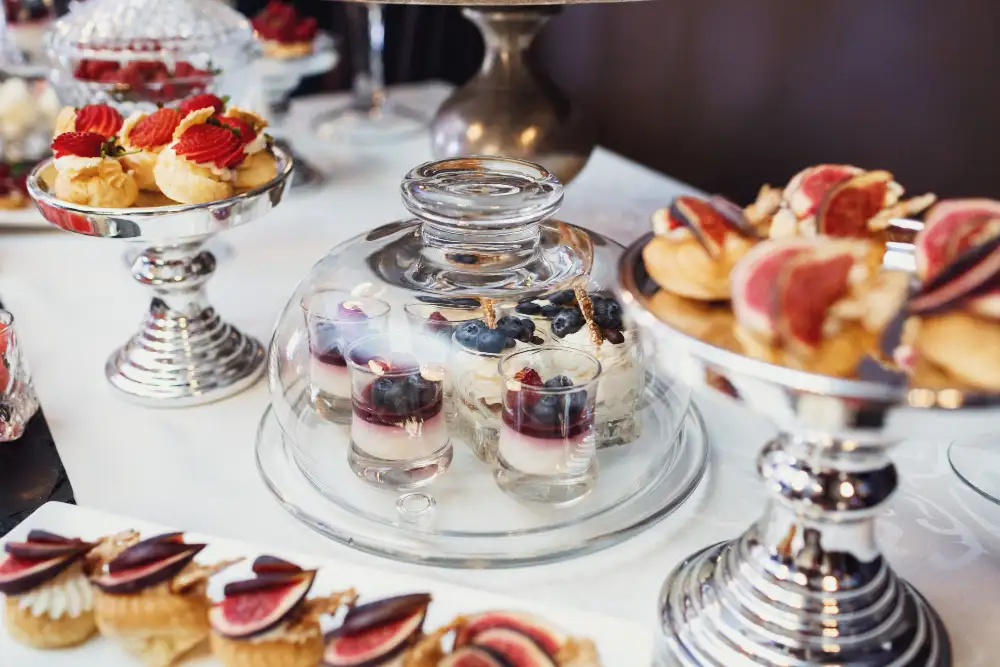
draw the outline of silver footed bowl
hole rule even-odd
[[[132,277],[154,293],[138,332],[110,356],[104,371],[109,382],[129,400],[154,407],[178,407],[208,403],[238,393],[255,383],[263,373],[265,357],[263,345],[221,319],[206,297],[205,284],[216,269],[216,258],[202,246],[214,234],[259,219],[281,203],[291,182],[294,160],[278,147],[273,148],[279,166],[277,176],[267,184],[221,201],[192,205],[180,204],[160,207],[108,209],[77,205],[58,199],[46,189],[40,175],[51,163],[50,159],[38,165],[27,178],[28,191],[45,220],[62,229],[87,236],[132,240],[144,248],[131,264]]]
[[[688,334],[660,319],[650,304],[658,288],[645,271],[641,251],[653,236],[648,234],[626,249],[619,266],[620,295],[624,308],[657,348],[656,361],[665,372],[697,389],[727,396],[771,419],[781,431],[759,454],[758,470],[772,496],[762,518],[738,539],[709,547],[685,560],[670,574],[662,590],[660,611],[666,664],[696,667],[753,667],[787,665],[943,666],[952,664],[950,642],[940,618],[917,591],[896,576],[883,557],[875,538],[874,521],[897,486],[898,476],[886,450],[905,436],[915,410],[960,410],[1000,405],[999,398],[960,390],[911,387],[904,376],[886,370],[872,360],[863,361],[856,380],[828,377],[756,360]],[[912,245],[890,242],[883,264],[895,268],[912,267]]]

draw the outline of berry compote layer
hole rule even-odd
[[[499,455],[508,466],[524,473],[540,475],[554,475],[579,472],[590,465],[594,447],[593,426],[593,409],[588,404],[587,392],[583,389],[573,390],[574,382],[564,375],[555,376],[543,382],[537,371],[525,367],[517,375],[522,387],[517,391],[508,390],[502,413],[502,425],[500,433]]]
[[[443,410],[443,388],[441,380],[428,378],[415,363],[392,363],[376,360],[371,363],[373,368],[384,363],[386,374],[373,380],[356,392],[352,401],[353,409],[351,436],[355,446],[363,452],[375,458],[393,461],[406,461],[430,456],[442,449],[450,441]]]
[[[318,321],[314,324],[310,333],[310,376],[312,385],[322,392],[344,400],[352,398],[350,374],[344,354],[347,347],[355,340],[374,333],[366,324],[369,318],[360,307],[347,304],[339,304],[335,319]]]

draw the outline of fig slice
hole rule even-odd
[[[88,551],[95,545],[79,541],[51,542],[41,542],[30,540],[26,542],[10,542],[5,545],[5,551],[19,559],[40,561]]]
[[[0,559],[0,593],[7,595],[18,595],[28,591],[54,578],[89,551],[90,545],[78,547],[74,552],[66,553],[43,560],[20,558],[12,553],[8,553]]]
[[[909,302],[909,312],[913,314],[927,314],[949,310],[967,300],[985,293],[1000,289],[1000,235],[983,243],[969,248],[924,285]]]
[[[27,542],[55,544],[62,544],[75,543],[80,544],[84,542],[78,538],[69,538],[39,529],[32,529],[28,534],[26,538]]]
[[[426,608],[421,608],[401,618],[355,633],[345,632],[343,626],[329,636],[323,657],[323,663],[328,667],[366,667],[370,665],[378,665],[395,657],[414,644],[421,632],[426,613]]]
[[[845,238],[865,238],[872,235],[867,223],[885,207],[886,197],[889,186],[893,179],[892,174],[886,171],[871,171],[859,174],[833,187],[827,194],[817,212],[816,224],[818,233],[829,236]]]
[[[478,634],[475,638],[475,645],[491,649],[504,658],[513,667],[558,667],[554,658],[550,655],[530,637],[515,630],[497,627],[486,630]]]
[[[733,311],[739,324],[746,329],[771,339],[775,335],[774,304],[778,280],[786,263],[801,253],[810,251],[818,245],[815,239],[799,237],[788,237],[764,242],[756,246],[738,262],[731,274],[732,300]]]
[[[173,554],[160,560],[145,563],[129,569],[120,569],[96,576],[92,579],[92,583],[105,592],[113,594],[123,594],[134,593],[169,580],[182,571],[205,546],[201,544],[185,545],[185,550]],[[131,548],[138,547],[139,543]]]
[[[455,645],[460,646],[476,643],[478,634],[494,628],[503,628],[516,631],[530,638],[551,656],[556,656],[569,639],[564,634],[535,616],[526,613],[507,611],[490,611],[469,617],[466,623],[462,625],[456,636]]]
[[[810,349],[817,348],[824,338],[824,326],[829,308],[848,293],[850,272],[855,263],[855,256],[845,252],[822,256],[817,253],[800,254],[789,261],[782,270],[777,287],[776,308],[778,329],[784,341]]]
[[[799,172],[790,180],[783,193],[783,198],[796,218],[800,220],[814,215],[831,189],[843,182],[863,172],[861,168],[852,165],[832,164],[821,164],[806,168]]]
[[[955,199],[940,201],[930,209],[925,217],[924,227],[915,238],[915,256],[918,275],[925,280],[931,278],[973,244],[990,219],[1000,219],[1000,201],[985,199]]]
[[[200,547],[204,549],[204,545],[187,544],[183,542],[183,533],[169,533],[169,534],[152,537],[141,541],[123,551],[108,563],[108,570],[112,573],[133,569],[167,559],[188,551],[193,547]]]
[[[316,571],[305,571],[291,576],[291,581],[283,586],[255,590],[227,596],[220,602],[214,605],[209,612],[209,621],[214,630],[224,636],[232,638],[248,638],[268,631],[280,624],[305,598],[313,584]]]
[[[666,225],[669,231],[686,228],[711,257],[718,257],[727,232],[731,226],[724,215],[719,212],[706,201],[695,196],[683,195],[675,198],[666,212]]]
[[[711,195],[708,201],[710,206],[721,215],[733,231],[743,236],[750,238],[761,238],[760,234],[746,214],[743,208],[731,201],[720,195]]]
[[[276,573],[287,573],[291,574],[295,573],[302,572],[302,568],[295,564],[270,555],[261,555],[252,563],[252,570],[255,574]]]
[[[439,663],[438,667],[513,667],[512,663],[508,662],[502,655],[487,647],[473,646],[465,646],[448,655]]]
[[[315,576],[315,571],[301,571],[293,573],[264,573],[252,579],[231,582],[224,587],[224,596],[237,595],[285,587],[295,584],[305,578],[311,578]]]
[[[424,593],[414,593],[382,599],[352,607],[347,613],[339,631],[348,634],[354,634],[366,631],[411,616],[417,611],[426,610],[432,599],[430,594]]]

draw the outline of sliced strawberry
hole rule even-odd
[[[123,117],[116,109],[104,104],[92,104],[83,107],[77,111],[75,126],[76,132],[95,132],[107,139],[117,134],[123,123]]]
[[[181,112],[175,109],[162,108],[140,120],[133,128],[129,136],[129,143],[140,148],[155,148],[169,143],[175,130],[183,118]]]
[[[67,156],[91,157],[100,157],[102,153],[102,148],[106,140],[104,136],[95,132],[69,132],[61,134],[55,138],[51,144],[51,148],[56,158]]]
[[[293,40],[299,42],[310,42],[316,37],[318,30],[318,23],[314,17],[307,17],[297,24],[291,34]]]
[[[544,384],[539,373],[535,369],[528,367],[524,367],[515,373],[514,378],[524,385],[541,387]]]
[[[221,113],[225,107],[225,102],[216,95],[208,93],[203,93],[189,97],[181,102],[180,107],[180,111],[184,117],[193,112],[202,109],[212,107],[215,109],[215,113]]]
[[[230,129],[218,124],[205,123],[193,126],[186,130],[180,137],[175,148],[176,153],[192,162],[201,164],[211,163],[220,168],[230,168],[236,166],[245,159],[246,155],[243,150],[243,143],[237,135]]]
[[[257,134],[252,126],[241,119],[233,117],[224,116],[216,118],[220,123],[226,126],[236,133],[237,135],[244,144],[248,144],[255,138]]]

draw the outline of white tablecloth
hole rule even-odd
[[[254,431],[269,399],[265,382],[225,402],[183,410],[159,410],[133,406],[120,400],[105,381],[103,367],[108,354],[132,332],[148,302],[148,293],[130,279],[122,260],[124,243],[54,232],[0,236],[0,294],[15,316],[50,428],[81,505],[240,540],[341,557],[537,599],[581,607],[651,624],[656,622],[656,597],[665,574],[691,551],[739,533],[761,513],[764,494],[755,474],[754,459],[771,429],[756,416],[712,400],[700,400],[713,443],[713,468],[695,498],[675,515],[639,537],[601,553],[560,564],[500,572],[442,570],[398,564],[333,544],[300,525],[274,502],[258,478],[253,455]],[[330,175],[330,184],[320,191],[291,198],[269,217],[226,234],[220,241],[233,245],[236,256],[224,259],[209,286],[211,298],[222,314],[247,332],[267,341],[277,315],[298,281],[329,248],[366,229],[404,216],[397,185],[407,170],[430,157],[428,137],[365,151],[323,144],[308,133],[306,121],[330,99],[309,99],[293,108],[296,147]],[[947,441],[962,431],[1000,429],[1000,421],[964,420],[926,428],[924,440],[908,442],[895,450],[903,484],[880,528],[881,543],[898,571],[917,585],[940,611],[952,635],[958,665],[995,666],[1000,649],[1000,560],[1000,510],[963,487],[950,471],[946,458]],[[647,229],[648,214],[688,187],[599,148],[580,177],[568,187],[562,218],[628,242]],[[443,86],[426,86],[397,92],[401,100],[431,112],[444,93]]]

